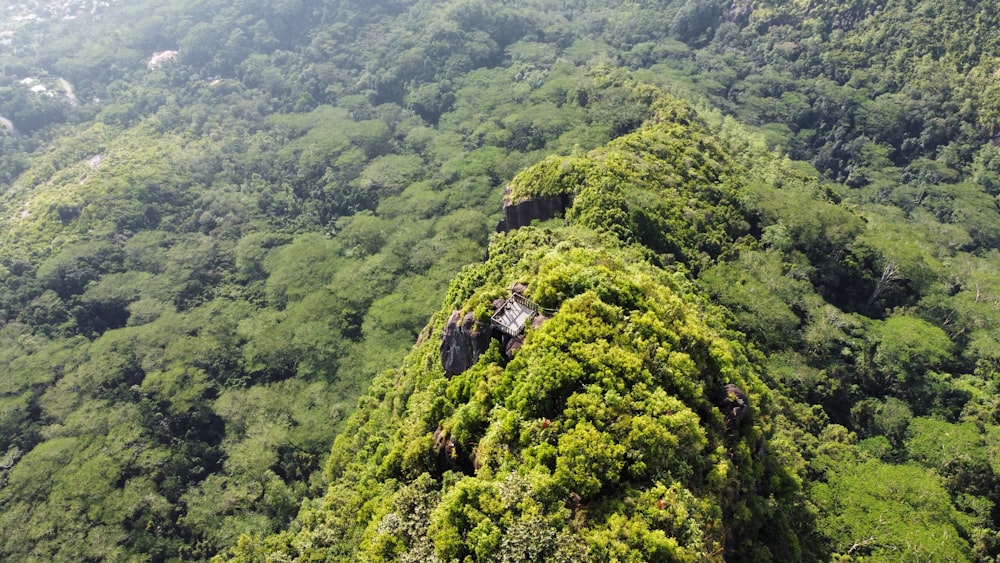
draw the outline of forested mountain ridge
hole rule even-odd
[[[333,480],[325,500],[300,514],[301,532],[255,541],[246,537],[234,551],[237,561],[274,557],[382,560],[701,560],[735,556],[819,559],[812,520],[794,476],[768,450],[775,405],[760,375],[760,357],[744,349],[722,309],[710,303],[683,272],[662,269],[669,254],[654,252],[654,243],[679,255],[718,255],[717,243],[750,232],[745,211],[735,203],[740,184],[733,162],[690,109],[661,98],[651,125],[584,156],[548,159],[513,178],[514,192],[522,197],[570,190],[573,200],[565,226],[528,227],[494,238],[487,262],[467,267],[452,283],[444,308],[436,314],[401,369],[381,374],[336,443],[326,471]],[[446,326],[463,317],[474,319],[470,337],[490,332],[490,316],[512,285],[536,302],[543,313],[528,329],[522,343],[493,329],[472,368],[452,376],[444,369]],[[686,156],[702,158],[702,166],[677,166]]]
[[[585,543],[635,549],[648,539],[674,558],[699,553],[779,558],[890,557],[906,548],[914,559],[989,559],[997,556],[997,503],[998,231],[994,37],[996,7],[989,3],[877,2],[381,2],[377,4],[299,0],[279,3],[165,2],[95,3],[72,18],[18,19],[0,39],[0,183],[0,356],[2,360],[0,551],[8,559],[204,559],[238,542],[251,553],[263,536],[285,527],[305,496],[321,497],[327,484],[319,469],[342,422],[373,375],[400,362],[462,266],[483,260],[503,188],[524,167],[512,190],[569,193],[610,171],[613,183],[644,188],[580,192],[565,227],[556,222],[545,235],[511,235],[510,261],[530,246],[555,244],[546,264],[593,273],[593,262],[618,265],[642,289],[628,307],[661,307],[668,293],[709,315],[704,330],[739,343],[736,363],[756,411],[741,432],[765,434],[769,448],[749,465],[781,478],[768,485],[802,512],[799,543],[779,533],[770,542],[725,513],[727,488],[666,463],[675,482],[694,497],[655,499],[695,510],[706,536],[671,529],[677,543],[626,531],[665,525],[656,511],[617,521],[618,538],[583,517],[587,540],[566,542],[560,483],[545,503],[547,544],[576,555]],[[483,540],[470,541],[462,526],[435,534],[444,555],[498,549],[494,534],[524,529],[498,508],[484,510]],[[414,445],[379,475],[410,476],[426,462],[426,432],[404,421],[393,443]],[[657,86],[697,103],[659,120],[677,143],[630,135],[664,98]],[[620,492],[650,478],[638,468],[605,489],[609,503],[584,499],[575,514],[612,515]],[[708,444],[726,442],[706,397],[689,396]],[[411,532],[377,536],[386,556],[418,547]],[[451,292],[433,327],[474,296]],[[303,529],[345,529],[308,520],[333,515],[308,505]],[[681,203],[650,188],[650,181],[696,195]],[[390,407],[372,402],[396,372],[387,372],[358,412]],[[433,359],[436,343],[424,341],[406,362]],[[345,467],[343,437],[334,450],[329,478]],[[650,142],[660,167],[633,167]],[[175,50],[175,60],[150,66],[153,53]],[[589,423],[620,446],[629,436]],[[433,497],[436,485],[418,478],[413,485]],[[593,287],[602,300],[620,280]],[[611,338],[624,355],[645,353]],[[750,514],[782,518],[764,504]],[[471,421],[437,413],[454,428]],[[754,127],[745,131],[709,106]],[[765,146],[811,163],[784,161]],[[926,518],[923,533],[904,514]],[[536,469],[559,460],[542,452]],[[494,294],[506,291],[505,279],[491,281]],[[472,394],[453,389],[452,406]],[[647,401],[631,396],[638,418]],[[737,472],[742,487],[758,478]]]
[[[908,314],[863,326],[865,317],[843,313],[790,271],[796,252],[771,240],[782,223],[762,216],[761,200],[783,197],[811,207],[809,218],[827,218],[830,231],[863,248],[864,219],[827,200],[820,181],[771,153],[738,128],[710,126],[683,104],[660,97],[651,123],[584,156],[550,157],[513,178],[510,190],[517,198],[572,194],[565,220],[494,237],[487,262],[464,270],[401,369],[381,374],[334,445],[326,473],[332,480],[324,500],[305,505],[294,532],[266,538],[245,536],[229,556],[240,562],[267,558],[369,560],[824,560],[837,553],[926,559],[971,559],[991,533],[953,505],[944,481],[899,458],[928,455],[934,441],[963,427],[930,417],[915,420],[911,428],[862,428],[877,437],[859,443],[857,435],[829,419],[842,415],[844,424],[910,424],[910,409],[899,399],[864,399],[849,414],[806,404],[806,395],[822,395],[824,385],[858,388],[882,369],[905,369],[900,362],[938,362],[932,346],[948,346],[944,332]],[[512,285],[537,302],[547,318],[527,329],[523,344],[513,345],[497,331],[470,370],[451,375],[445,350],[456,318],[472,340],[489,331],[489,317]],[[876,339],[885,366],[852,366],[840,381],[811,370],[811,360],[834,367],[832,356],[851,355],[852,338]],[[929,378],[910,382],[910,404],[934,412],[934,392],[958,393]],[[750,340],[775,349],[770,361],[744,345],[746,337],[731,326],[761,333]],[[854,270],[841,283],[859,283],[873,273]],[[735,316],[707,299],[706,288],[727,304]],[[797,342],[767,342],[787,329]],[[799,346],[845,348],[794,353]],[[877,514],[877,523],[844,510]],[[952,493],[972,494],[965,479]],[[831,268],[827,257],[812,268]]]

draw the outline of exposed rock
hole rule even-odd
[[[418,346],[427,340],[431,335],[433,329],[432,324],[427,324],[420,332],[417,339],[416,344]]]
[[[454,468],[454,458],[457,446],[449,435],[439,428],[433,433],[434,445],[434,449],[436,456],[436,465],[441,472]]]
[[[454,441],[450,435],[440,428],[433,433],[434,445],[434,451],[436,455],[435,464],[439,473],[443,473],[450,470],[459,471],[468,475],[473,475],[476,468],[476,461],[465,455],[462,446]]]
[[[175,50],[166,50],[164,51],[155,52],[147,63],[148,69],[153,70],[160,67],[166,63],[175,59],[179,54],[179,52]]]
[[[442,366],[443,366],[447,377],[462,373],[473,365],[471,359],[471,343],[467,336],[462,332],[460,323],[462,318],[461,311],[454,311],[445,326],[442,336],[442,342],[440,350]]]
[[[0,115],[0,127],[7,129],[10,133],[16,137],[20,136],[18,132],[12,121]]]
[[[471,312],[463,316],[461,311],[454,311],[450,317],[443,331],[441,349],[441,361],[447,377],[451,377],[462,373],[474,365],[478,361],[479,357],[489,346],[490,334],[489,328],[478,323]]]
[[[525,341],[525,337],[523,333],[510,338],[507,342],[504,349],[505,358],[512,359],[521,348]]]
[[[469,312],[464,316],[462,324],[462,331],[469,336],[472,348],[472,359],[473,365],[477,362],[480,356],[488,349],[491,338],[491,327],[483,324],[476,321],[473,313]]]
[[[503,207],[504,217],[497,226],[497,232],[507,232],[521,227],[530,225],[533,221],[544,221],[563,214],[572,202],[572,194],[562,194],[521,199],[515,202],[511,200],[510,189],[509,186],[505,191]]]
[[[433,433],[434,445],[434,451],[440,453],[442,450],[449,454],[451,453],[454,443],[449,435],[439,428]]]
[[[720,391],[717,404],[725,417],[727,427],[734,430],[739,424],[746,414],[749,408],[749,400],[746,394],[738,386],[731,384],[726,384]]]
[[[719,391],[717,403],[725,418],[726,426],[730,433],[734,433],[749,409],[749,400],[744,391],[732,383],[723,386]],[[723,548],[726,560],[732,560],[737,553],[738,541],[735,531],[735,527],[729,524],[734,521],[736,510],[743,498],[743,493],[738,485],[733,481],[722,505],[722,513],[725,531],[723,543]]]
[[[549,320],[549,317],[539,314],[532,318],[531,327],[535,329],[539,328],[545,321]]]
[[[741,27],[746,26],[753,11],[752,2],[748,0],[734,0],[725,14],[725,20]]]
[[[525,284],[520,282],[515,282],[510,289],[513,294],[525,295],[529,287]]]
[[[66,99],[74,106],[78,106],[79,102],[75,94],[73,86],[70,82],[63,78],[59,78],[58,80],[62,88],[63,88]]]
[[[578,493],[574,492],[570,492],[570,493],[564,504],[568,509],[570,509],[574,519],[576,515],[583,507],[583,503],[582,498]]]
[[[466,334],[470,334],[475,328],[475,319],[471,311],[462,317],[461,328],[462,332]]]

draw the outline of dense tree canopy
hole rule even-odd
[[[997,34],[999,7],[993,3],[880,0],[825,2],[743,1],[487,0],[208,2],[138,0],[103,2],[24,2],[6,8],[0,39],[0,558],[15,560],[197,560],[279,553],[331,559],[450,560],[890,559],[991,560],[1000,555],[998,374],[1000,370],[1000,175]],[[514,281],[524,283],[549,320],[532,328],[514,357],[495,342],[470,370],[446,379],[437,349],[450,314],[457,309],[483,322]],[[506,187],[508,201],[553,197],[567,200],[566,213],[518,232],[494,235]],[[727,423],[717,391],[729,382],[746,392],[751,406],[738,424]],[[462,452],[442,458],[435,439]]]

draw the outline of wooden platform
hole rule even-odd
[[[495,314],[491,318],[493,327],[511,336],[515,336],[519,334],[533,317],[538,314],[539,306],[532,301],[519,294],[513,294]]]

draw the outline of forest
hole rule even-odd
[[[1000,219],[1000,6],[996,2],[717,0],[299,0],[222,2],[218,0],[27,0],[5,5],[0,25],[0,559],[16,561],[993,561],[1000,559]],[[491,316],[514,291],[531,300],[539,314],[516,338],[490,332]],[[555,201],[561,209],[519,228],[504,228],[511,206]],[[474,343],[470,360],[457,369],[446,349],[455,337]]]

